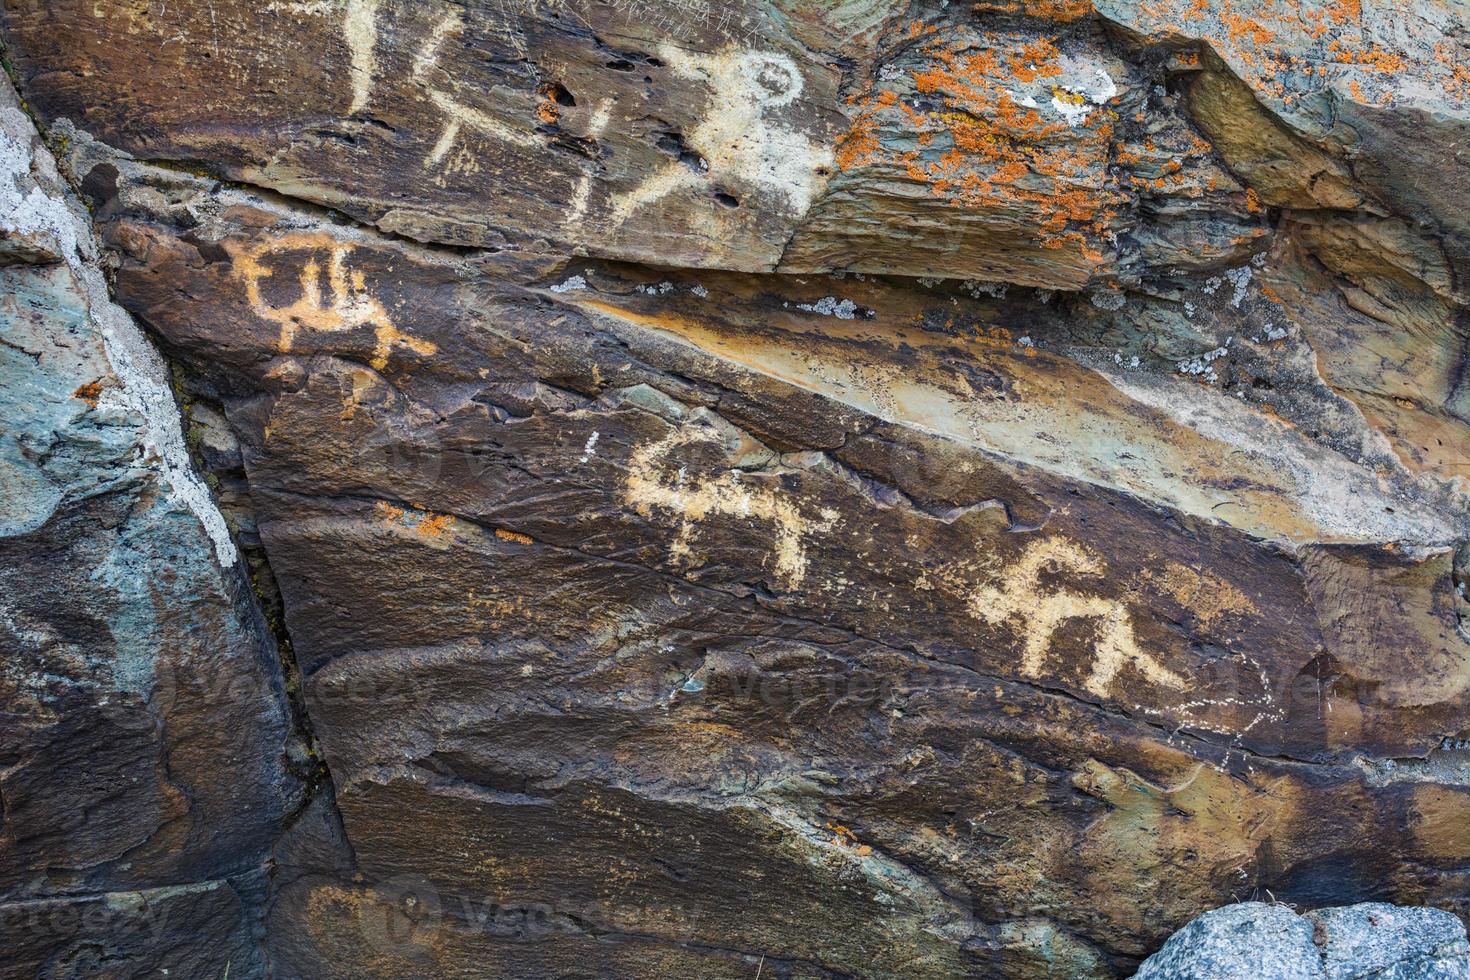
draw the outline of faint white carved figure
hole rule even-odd
[[[564,225],[575,225],[581,222],[588,210],[594,177],[590,169],[580,177],[573,195],[570,208],[564,220]],[[596,141],[600,139],[610,123],[613,104],[612,100],[602,100],[591,114],[585,133],[586,138]]]
[[[740,470],[729,470],[723,477],[703,478],[690,477],[684,468],[667,460],[670,451],[690,443],[719,441],[723,436],[713,427],[689,424],[663,438],[639,447],[630,458],[625,498],[641,514],[647,515],[654,509],[673,511],[680,519],[680,528],[671,552],[677,556],[687,556],[694,525],[715,514],[759,520],[774,525],[775,537],[772,548],[776,573],[792,588],[799,587],[807,572],[806,534],[831,529],[838,515],[824,510],[821,521],[808,521],[788,495],[766,487],[742,484]]]
[[[438,64],[443,46],[447,40],[462,33],[465,28],[462,13],[456,12],[442,19],[431,32],[415,58],[413,76],[425,88],[430,100],[446,118],[441,135],[425,161],[426,168],[438,164],[453,148],[463,128],[467,127],[502,141],[526,147],[538,145],[533,133],[510,126],[480,109],[467,105],[450,92],[434,84],[433,73]]]
[[[706,55],[663,44],[658,55],[680,76],[702,80],[711,91],[711,102],[699,123],[685,137],[685,145],[702,156],[707,168],[698,172],[684,161],[670,161],[631,192],[613,196],[610,216],[619,226],[640,209],[650,206],[679,189],[729,179],[755,186],[783,199],[794,214],[805,213],[824,180],[820,171],[832,165],[831,149],[819,146],[798,131],[767,118],[767,113],[796,101],[805,84],[797,64],[784,54],[732,47]]]
[[[349,115],[357,112],[366,107],[376,80],[377,68],[376,56],[377,26],[376,21],[380,0],[286,0],[269,5],[268,10],[282,10],[311,15],[322,15],[343,10],[343,36],[349,48],[353,95],[349,110]]]

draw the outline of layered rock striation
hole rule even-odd
[[[230,976],[1122,977],[1201,911],[1253,896],[1314,908],[1373,900],[1466,910],[1470,637],[1467,633],[1466,171],[1463,11],[1435,0],[1329,5],[1040,2],[511,2],[5,2],[6,57],[105,244],[112,293],[174,364],[201,479],[162,448],[127,491],[74,492],[30,445],[95,421],[82,385],[117,374],[28,353],[35,302],[7,313],[7,348],[52,408],[15,404],[16,475],[35,499],[120,505],[140,528],[124,568],[179,555],[160,585],[71,554],[7,562],[33,590],[78,580],[66,617],[151,602],[151,647],[163,660],[266,679],[247,696],[188,697],[186,719],[132,737],[204,765],[230,805],[190,789],[193,823],[169,816],[159,882],[195,886],[261,868],[238,916],[252,950]],[[73,290],[47,308],[111,310],[94,267],[19,235],[11,269]],[[4,837],[0,871],[33,884],[58,863]],[[82,900],[135,884],[106,870],[59,889]],[[39,533],[22,515],[0,545],[60,555]],[[138,654],[109,648],[89,671],[137,672]],[[130,818],[172,811],[162,788],[146,804],[110,797]],[[18,692],[57,672],[32,658],[17,668]],[[229,864],[182,828],[234,841]],[[48,743],[84,753],[92,736],[67,730]],[[96,846],[127,856],[118,829]]]

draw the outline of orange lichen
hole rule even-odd
[[[1013,75],[1022,82],[1032,82],[1039,78],[1050,78],[1060,76],[1063,71],[1057,61],[1060,54],[1052,38],[1042,37],[1030,44],[1024,45],[1019,51],[1007,56],[1007,61]]]
[[[104,387],[102,380],[100,379],[79,386],[73,393],[73,397],[82,400],[91,408],[95,409],[98,405],[101,393]]]
[[[838,138],[834,156],[837,167],[843,171],[849,171],[872,162],[879,154],[880,144],[877,130],[878,124],[875,114],[865,114],[855,119],[849,132]]]
[[[426,516],[417,524],[417,530],[425,536],[437,538],[442,536],[451,525],[453,520],[451,515],[440,514]]]
[[[406,511],[383,501],[379,501],[374,504],[374,511],[380,518],[386,521],[401,521],[406,515]]]
[[[838,137],[835,153],[835,162],[840,170],[847,171],[863,166],[873,161],[879,153],[878,116],[879,111],[891,108],[897,103],[897,94],[892,91],[883,91],[873,98],[868,107],[855,118],[849,132]],[[858,102],[858,96],[854,96],[852,102]]]
[[[1400,77],[1441,86],[1456,99],[1470,97],[1470,72],[1459,67],[1460,58],[1436,46],[1432,57],[1424,57],[1416,47],[1383,46],[1384,32],[1381,25],[1375,30],[1364,22],[1362,0],[1326,0],[1317,4],[1303,4],[1290,0],[1261,0],[1246,9],[1229,0],[1179,0],[1139,4],[1140,28],[1157,36],[1183,35],[1206,39],[1256,91],[1289,107],[1306,93],[1337,85],[1363,104],[1389,105],[1401,91]]]
[[[1228,4],[1225,11],[1220,15],[1227,28],[1229,38],[1237,42],[1248,41],[1257,46],[1263,46],[1275,39],[1276,33],[1258,22],[1228,11]]]
[[[1470,98],[1470,68],[1461,62],[1458,53],[1454,53],[1441,41],[1435,45],[1434,52],[1435,61],[1449,72],[1445,80],[1445,86],[1447,93],[1461,99]]]
[[[1034,18],[1066,23],[1090,15],[1094,9],[1091,0],[980,0],[972,5],[975,12],[981,14],[992,13],[1019,14]]]
[[[1350,21],[1355,22],[1360,21],[1362,12],[1360,0],[1338,0],[1328,6],[1327,13],[1335,24],[1341,25]]]
[[[1339,49],[1334,51],[1334,61],[1340,64],[1353,65],[1368,73],[1395,74],[1403,72],[1408,67],[1402,55],[1380,49],[1349,51]]]
[[[828,821],[825,827],[834,834],[832,843],[837,846],[852,849],[859,857],[866,857],[872,853],[872,848],[859,842],[855,834],[848,827]]]
[[[1058,76],[1060,53],[1053,38],[1036,39],[1005,55],[997,54],[1004,40],[987,34],[982,48],[971,39],[931,38],[920,49],[928,62],[911,76],[923,109],[903,102],[891,90],[859,97],[851,131],[841,141],[837,156],[843,170],[875,164],[895,167],[916,183],[927,184],[932,195],[965,210],[1039,211],[1038,239],[1045,248],[1075,247],[1091,261],[1103,261],[1102,252],[1089,244],[1089,236],[1103,235],[1116,212],[1117,195],[1104,184],[1115,114],[1105,109],[1094,110],[1076,131],[1061,122],[1047,122],[1035,106],[1021,104],[1011,87]],[[920,148],[884,152],[883,132],[895,129],[903,134],[904,142]],[[1053,88],[1054,99],[1074,105],[1086,104],[1086,97],[1058,86]]]
[[[556,100],[557,85],[545,84],[540,88],[541,100],[536,109],[536,116],[541,123],[548,125],[554,125],[558,122],[561,112],[561,107]]]
[[[452,515],[444,514],[435,514],[417,505],[412,510],[396,506],[385,501],[377,501],[374,505],[374,514],[385,524],[409,529],[429,538],[441,538],[452,526],[454,519]]]
[[[505,529],[496,528],[495,533],[496,537],[500,540],[527,546],[534,544],[534,539],[527,535]]]

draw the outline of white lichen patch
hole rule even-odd
[[[1248,293],[1248,287],[1252,279],[1253,273],[1251,267],[1248,265],[1226,271],[1225,276],[1233,286],[1233,293],[1230,301],[1232,306],[1238,308],[1246,298]]]
[[[1073,78],[1080,77],[1080,81],[1063,82],[1053,87],[1051,107],[1070,127],[1076,127],[1085,123],[1088,117],[1097,106],[1103,105],[1118,95],[1118,88],[1111,75],[1100,66],[1089,66],[1081,69]],[[1072,59],[1063,59],[1065,64]]]
[[[810,304],[798,304],[797,309],[843,320],[852,320],[856,318],[858,310],[857,305],[850,299],[838,299],[832,296],[828,296]]]
[[[595,454],[597,445],[600,438],[600,432],[594,430],[585,442],[583,452],[579,461],[584,464],[588,462]]]
[[[1212,365],[1221,358],[1227,355],[1229,351],[1227,346],[1222,346],[1197,356],[1178,362],[1177,367],[1179,373],[1195,377],[1200,377],[1212,382],[1218,381],[1218,375]]]
[[[966,284],[965,291],[973,298],[979,299],[982,295],[997,299],[1004,299],[1008,289],[1008,284],[1004,283],[979,281],[971,281]]]

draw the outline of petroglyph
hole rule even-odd
[[[450,93],[432,83],[432,75],[438,66],[443,46],[450,38],[462,34],[465,29],[463,15],[456,11],[439,21],[416,56],[413,69],[413,78],[423,85],[430,100],[445,117],[445,125],[438,140],[424,161],[425,168],[436,166],[452,150],[464,127],[468,127],[495,139],[526,147],[538,145],[532,132],[512,127],[481,110],[465,104]]]
[[[792,214],[804,214],[826,178],[819,172],[833,164],[833,154],[796,130],[766,118],[766,113],[792,103],[803,91],[804,79],[796,63],[784,54],[732,47],[710,55],[692,53],[666,43],[660,46],[659,55],[678,75],[703,81],[713,94],[704,118],[687,135],[686,144],[705,159],[698,171],[682,161],[670,161],[631,192],[614,196],[610,213],[615,225],[620,225],[638,211],[683,188],[729,180],[755,186],[784,201]]]
[[[585,217],[590,200],[593,180],[593,174],[588,170],[579,180],[573,195],[570,209],[564,221],[564,225],[572,225],[578,223]],[[592,113],[584,137],[596,141],[602,136],[611,120],[612,100],[602,100]]]
[[[370,97],[377,70],[375,51],[377,36],[376,17],[379,0],[347,0],[344,22],[344,34],[350,50],[353,81],[353,99],[348,114],[358,112],[365,107]]]
[[[790,589],[798,588],[807,574],[806,535],[832,529],[838,516],[834,511],[823,511],[820,522],[804,518],[796,504],[786,495],[771,489],[741,483],[741,470],[729,470],[724,478],[691,478],[682,465],[674,469],[667,459],[672,450],[691,443],[720,441],[721,433],[708,426],[685,426],[662,439],[640,446],[630,457],[625,499],[639,514],[647,516],[655,509],[673,511],[680,519],[680,528],[670,552],[677,557],[687,557],[694,526],[712,515],[724,515],[767,522],[775,525],[774,570]]]
[[[403,347],[425,357],[437,352],[436,344],[409,336],[397,329],[384,305],[367,291],[363,272],[349,269],[347,260],[355,247],[323,235],[290,235],[250,249],[232,249],[235,274],[244,282],[247,298],[255,315],[280,326],[278,349],[282,354],[292,352],[299,331],[340,332],[371,326],[375,328],[376,344],[370,363],[377,371],[385,368],[394,347]],[[308,255],[298,275],[300,296],[287,306],[272,305],[264,295],[263,283],[275,275],[275,268],[266,262],[271,256],[303,251]],[[327,256],[325,271],[315,257],[324,252]],[[323,295],[322,282],[324,273],[328,295]]]
[[[1088,691],[1106,697],[1116,676],[1126,667],[1136,670],[1154,684],[1184,689],[1185,681],[1137,646],[1129,610],[1120,600],[1064,589],[1046,592],[1041,581],[1043,571],[1068,572],[1095,578],[1106,571],[1100,559],[1072,541],[1053,537],[1032,544],[1016,563],[1003,571],[999,584],[977,587],[969,601],[969,613],[993,625],[1018,621],[1024,634],[1022,674],[1031,678],[1041,674],[1055,633],[1069,619],[1092,619],[1098,623],[1091,669],[1083,685]]]
[[[271,4],[267,9],[272,11],[283,10],[301,14],[320,16],[343,10],[342,31],[349,50],[353,93],[348,115],[353,114],[365,108],[371,96],[378,69],[376,58],[378,0],[288,0],[288,2]]]

